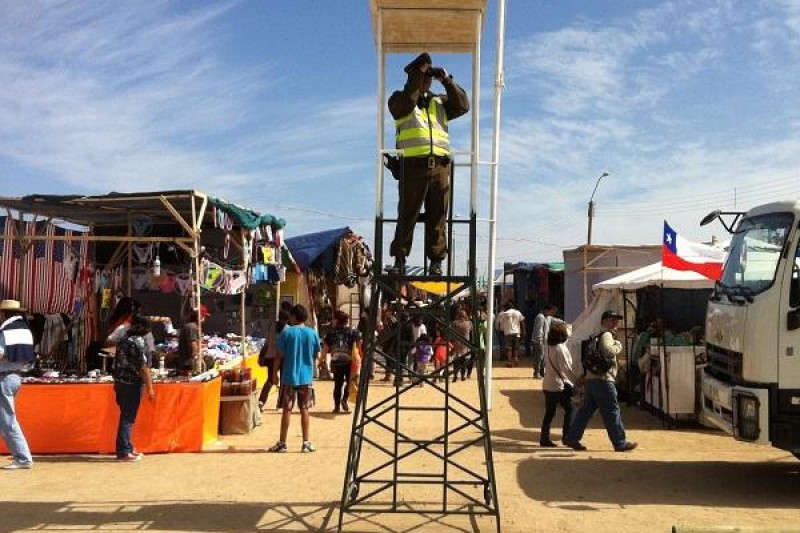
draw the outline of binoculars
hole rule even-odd
[[[438,78],[443,76],[445,72],[446,71],[442,68],[438,67],[430,67],[424,72],[425,77],[433,77]]]

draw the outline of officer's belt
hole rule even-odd
[[[429,168],[430,169],[435,168],[437,165],[442,166],[446,166],[450,164],[451,160],[449,156],[429,155],[431,156],[405,157],[404,158],[405,163],[413,167]]]

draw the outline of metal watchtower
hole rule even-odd
[[[500,532],[500,517],[488,416],[488,403],[491,366],[487,364],[476,333],[466,339],[451,324],[455,295],[467,288],[472,309],[477,309],[477,271],[476,264],[481,36],[487,0],[370,0],[378,61],[378,128],[374,279],[361,375],[355,409],[339,516],[340,532],[346,515],[404,514],[437,515],[487,515],[493,517]],[[472,65],[470,150],[453,153],[447,235],[449,252],[443,274],[434,278],[413,272],[392,275],[384,270],[384,231],[398,221],[384,216],[384,177],[383,155],[395,152],[385,147],[386,96],[385,79],[386,55],[394,53],[416,54],[426,51],[434,55],[442,53],[470,54]],[[476,364],[476,380],[454,384],[455,366],[462,359],[455,358],[438,374],[432,371],[418,372],[408,355],[411,345],[410,322],[421,316],[454,341],[462,343]],[[497,171],[497,147],[505,0],[498,0],[498,59],[495,109],[490,226],[490,278],[494,268],[494,226]],[[454,190],[464,190],[465,183],[456,183],[456,166],[470,171],[469,218],[453,216]],[[404,301],[406,284],[436,281],[444,289],[428,304]],[[466,271],[454,262],[454,228],[467,229],[468,243]],[[403,309],[399,319],[383,330],[379,343],[376,333],[383,304]],[[395,376],[390,384],[370,386],[370,377],[376,369]],[[477,315],[472,317],[473,333],[478,331]],[[492,292],[490,288],[488,312],[492,312]],[[421,385],[428,389],[423,397]]]

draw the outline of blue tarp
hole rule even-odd
[[[306,271],[315,260],[327,252],[330,252],[331,258],[330,257],[331,269],[333,260],[332,254],[335,244],[352,230],[348,227],[344,227],[331,230],[301,235],[285,239],[285,243],[301,270]],[[323,269],[328,270],[323,264]]]

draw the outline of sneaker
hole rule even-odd
[[[540,443],[540,447],[545,447],[550,448],[557,447],[557,444],[549,440],[541,440]]]
[[[440,276],[443,274],[442,265],[442,260],[431,260],[429,267],[429,274],[432,276]]]
[[[34,463],[30,462],[24,462],[26,463],[14,461],[1,467],[4,470],[12,470],[31,469]]]
[[[334,407],[332,411],[333,414],[339,414],[340,412],[340,408],[338,405]]]
[[[136,454],[132,452],[121,456],[117,456],[117,460],[123,462],[137,462],[142,460],[142,456],[138,454]]]
[[[316,449],[313,444],[309,441],[305,441],[302,445],[301,450],[302,453],[312,453],[316,451]]]
[[[615,449],[616,452],[626,452],[634,450],[638,445],[638,443],[634,442],[627,441],[622,445],[616,448]]]
[[[585,451],[588,449],[584,445],[579,442],[575,442],[564,440],[563,443],[566,446],[576,451]]]
[[[286,453],[289,451],[285,442],[278,441],[278,442],[267,450],[268,453]]]

